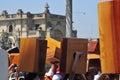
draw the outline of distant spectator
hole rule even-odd
[[[48,72],[45,73],[45,80],[52,80],[52,78],[55,73],[56,68],[56,66],[57,68],[56,63],[51,63],[51,66]]]
[[[40,80],[40,79],[37,73],[28,73],[26,77],[26,80]]]
[[[101,75],[100,71],[98,71],[98,74],[94,75],[94,80],[99,80],[99,79]]]
[[[97,75],[98,71],[99,70],[95,67],[89,67],[88,71],[89,75],[89,78],[91,78],[91,80],[94,80],[94,75]],[[88,80],[89,80],[89,79],[88,78]]]
[[[62,80],[62,76],[60,72],[60,64],[57,64],[58,68],[57,66],[56,72],[53,77],[52,80]]]

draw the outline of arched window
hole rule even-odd
[[[38,30],[39,26],[39,24],[35,24],[35,30]]]
[[[11,24],[9,27],[9,32],[13,32],[13,26]]]

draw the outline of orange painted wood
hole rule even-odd
[[[78,64],[74,66],[77,66],[78,68],[76,72],[78,74],[82,74],[86,72],[87,57],[87,50],[88,40],[86,39],[72,38],[63,38],[61,42],[61,59],[60,64],[61,72],[64,73],[71,73],[72,67],[75,59],[74,56],[76,55],[74,55],[76,51],[81,52],[83,52],[83,54],[78,61]]]
[[[47,45],[47,41],[46,40],[42,40],[34,38],[22,38],[20,44],[20,49],[19,64],[19,69],[20,71],[29,72],[44,72],[45,68],[46,53]]]
[[[100,57],[101,61],[101,66],[102,72],[103,74],[116,73],[120,73],[120,19],[119,15],[120,17],[119,11],[120,13],[120,8],[114,4],[116,4],[116,2],[114,1],[108,1],[106,2],[102,2],[98,3],[98,9],[99,25],[100,41],[100,49],[101,55],[100,53],[101,59]]]
[[[52,38],[46,37],[45,41],[46,39],[47,41],[47,49],[46,62],[48,65],[50,62],[51,61],[55,61],[50,59],[53,59],[56,51],[56,48],[60,48],[60,41],[58,41]]]
[[[19,58],[19,53],[12,53],[7,56],[9,56],[10,64],[18,64]]]

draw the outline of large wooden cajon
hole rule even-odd
[[[101,56],[100,54],[101,59],[100,57],[101,63],[101,69],[103,74],[109,74],[120,73],[120,0],[113,0],[115,1],[100,2],[98,5],[98,11],[99,21],[99,25],[100,41],[100,51],[101,53],[100,52]],[[119,2],[116,2],[117,1]]]
[[[86,72],[86,68],[87,58],[87,50],[88,40],[86,39],[72,38],[63,38],[61,41],[61,58],[60,65],[60,69],[62,73],[67,73],[65,74],[70,73],[71,73],[72,68],[75,58],[75,52],[77,51],[78,52],[82,52],[83,53],[79,60],[77,65],[76,66],[78,67],[77,72],[74,73],[81,74],[82,74]]]
[[[20,48],[19,63],[19,69],[20,71],[29,72],[36,72],[43,73],[45,69],[45,64],[46,56],[47,42],[46,40],[42,40],[34,38],[22,38],[20,42]]]

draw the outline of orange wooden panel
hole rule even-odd
[[[117,70],[120,74],[120,0],[113,0],[114,2],[113,1],[114,5],[113,9],[114,11],[113,10],[114,14],[114,26],[115,24],[114,31],[114,39],[115,45],[114,43],[115,46],[116,51],[115,49],[115,51],[117,55],[115,55],[117,61],[116,62],[118,68],[117,69]]]
[[[20,44],[20,50],[19,65],[19,69],[20,71],[31,72],[43,72],[45,67],[46,53],[47,45],[47,41],[46,40],[42,40],[34,38],[22,38]]]
[[[100,55],[98,54],[87,54],[87,59],[100,59]]]
[[[10,65],[11,64],[18,64],[19,58],[19,53],[11,53],[13,54],[9,54]]]
[[[118,20],[120,21],[120,19],[118,19],[120,15],[118,17],[118,14],[116,15],[117,10],[115,13],[115,5],[114,1],[108,1],[106,2],[100,2],[98,5],[98,11],[99,21],[99,25],[100,41],[100,48],[101,56],[100,54],[101,58],[101,66],[102,72],[103,74],[114,73],[120,73],[120,56],[119,58],[120,52],[120,27],[119,28],[120,24],[119,26],[120,22],[119,24],[115,23],[119,21]]]
[[[19,59],[20,57],[19,64],[19,70],[22,71],[29,72],[33,72],[34,70],[34,69],[35,63],[34,65],[35,61],[36,47],[36,43],[37,45],[36,41],[37,43],[36,39],[32,39],[22,38],[20,44],[20,55]],[[31,43],[32,43],[32,44],[31,45]],[[30,63],[29,64],[29,62],[30,62]]]
[[[77,72],[75,73],[80,74],[82,74],[86,72],[87,57],[87,50],[88,40],[86,39],[72,38],[63,38],[61,42],[61,59],[60,64],[61,72],[66,73],[71,73],[71,68],[72,70],[73,63],[75,59],[74,58],[74,54],[76,51],[81,52],[83,52],[83,54],[80,58],[77,65],[75,66],[78,66]]]
[[[46,39],[48,44],[47,45],[47,52],[46,59],[46,63],[50,63],[51,59],[53,58],[55,54],[56,48],[60,48],[60,41],[58,41],[52,38],[46,37],[45,41]]]

